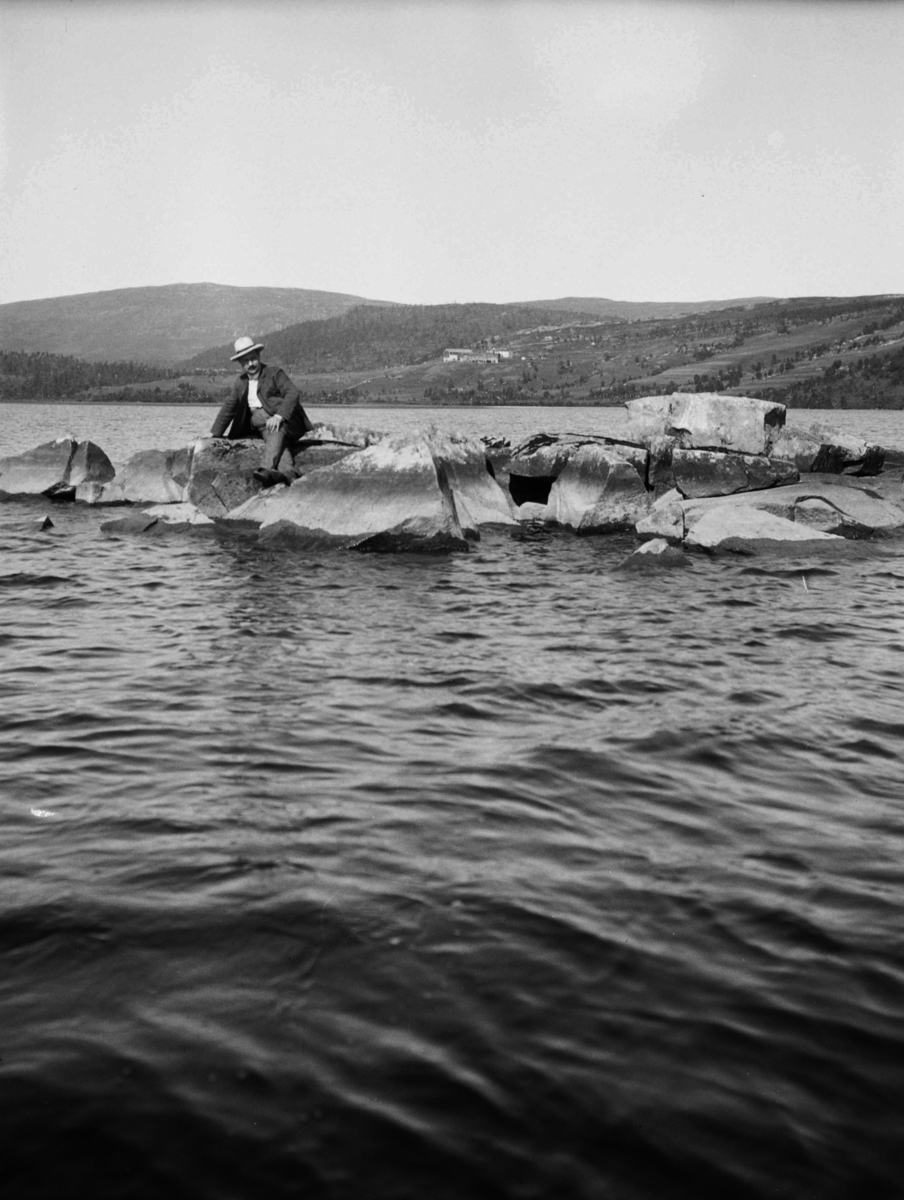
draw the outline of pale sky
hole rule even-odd
[[[798,3],[524,0],[357,0],[0,0],[0,302],[184,281],[313,288],[415,304],[599,296],[625,300],[703,300],[749,296],[904,292],[904,3]]]

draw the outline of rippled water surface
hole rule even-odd
[[[0,723],[0,1084],[10,1197],[249,1198],[640,1200],[679,1197],[879,1198],[901,1195],[904,1076],[904,543],[861,542],[845,557],[693,558],[684,570],[621,570],[633,539],[490,528],[470,553],[446,557],[276,552],[224,533],[117,539],[99,531],[110,513],[34,500],[0,507]],[[179,445],[209,425],[210,410],[20,407],[15,450],[67,431],[97,439],[115,459],[147,445]],[[597,428],[619,432],[620,413],[495,410],[417,414],[478,433]],[[364,423],[405,428],[411,413],[358,413]],[[890,443],[900,414],[843,414],[848,423],[884,421]]]

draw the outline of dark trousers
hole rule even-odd
[[[298,438],[289,438],[285,419],[281,423],[278,430],[272,432],[265,427],[269,416],[263,408],[251,409],[251,426],[262,438],[264,442],[262,465],[264,469],[277,470],[285,452],[287,452],[287,461],[283,466],[284,473],[294,474],[294,450],[298,443]]]

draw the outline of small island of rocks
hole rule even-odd
[[[640,543],[636,554],[674,561],[689,550],[755,552],[757,548],[891,535],[904,528],[903,456],[826,426],[795,427],[786,423],[786,408],[779,403],[712,393],[678,393],[630,400],[626,437],[539,433],[515,446],[506,438],[483,439],[428,430],[401,438],[350,426],[316,425],[299,447],[291,464],[298,479],[265,489],[253,473],[261,466],[262,441],[204,438],[179,449],[141,451],[117,469],[99,445],[65,436],[0,461],[0,499],[42,495],[52,502],[127,507],[101,527],[109,534],[146,534],[207,526],[249,532],[264,542],[301,547],[332,547],[370,551],[467,551],[485,525],[545,524],[588,536],[633,531]]]

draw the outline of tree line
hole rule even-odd
[[[131,362],[88,362],[72,356],[62,356],[44,352],[0,351],[0,399],[56,399],[70,397],[95,389],[117,387],[179,377],[183,372],[154,365]]]

